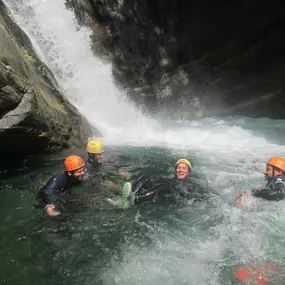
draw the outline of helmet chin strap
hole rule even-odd
[[[271,177],[267,177],[267,181],[269,182],[273,180],[275,176],[275,166],[271,166],[273,167],[272,176]]]
[[[279,170],[279,168],[277,168],[277,167],[273,166],[273,174],[272,174],[272,180],[274,177],[277,177],[275,174],[277,173],[275,173],[277,171],[277,169]],[[279,176],[278,177],[279,177]]]

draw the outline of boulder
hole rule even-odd
[[[60,92],[55,79],[52,73],[48,68],[37,56],[27,35],[12,21],[8,15],[4,5],[0,0],[0,117],[0,158],[8,157],[10,158],[31,154],[56,151],[71,147],[80,147],[85,145],[88,139],[94,132],[99,136],[99,132],[92,127],[87,120]]]

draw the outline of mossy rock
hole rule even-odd
[[[0,0],[0,145],[0,157],[10,157],[50,151],[58,151],[64,148],[85,146],[89,136],[95,131],[99,134],[79,112],[58,90],[56,81],[52,73],[48,68],[37,56],[28,37],[9,17],[3,4]]]

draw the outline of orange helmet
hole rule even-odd
[[[72,156],[68,156],[64,161],[64,163],[65,171],[71,172],[69,171],[72,171],[77,170],[84,167],[84,162],[82,158],[76,155],[70,155]]]
[[[280,169],[281,170],[285,172],[285,159],[280,157],[272,157],[268,160],[267,164],[275,167]]]

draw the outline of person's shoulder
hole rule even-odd
[[[194,179],[193,179],[190,177],[187,178],[181,181],[182,184],[191,188],[195,188],[199,187],[199,183]]]
[[[89,161],[85,161],[84,166],[84,170],[86,171],[90,171],[92,169],[92,165]]]
[[[281,176],[279,177],[274,177],[274,180],[278,181],[276,180],[281,181],[285,182],[285,177]]]
[[[283,177],[275,177],[272,182],[274,183],[272,184],[279,185],[284,185],[285,188],[285,178]]]
[[[48,184],[56,180],[58,180],[64,178],[66,177],[64,176],[66,176],[64,171],[61,171],[56,173],[48,180],[47,184]]]
[[[274,177],[272,180],[273,183],[285,183],[285,178],[283,177]]]

